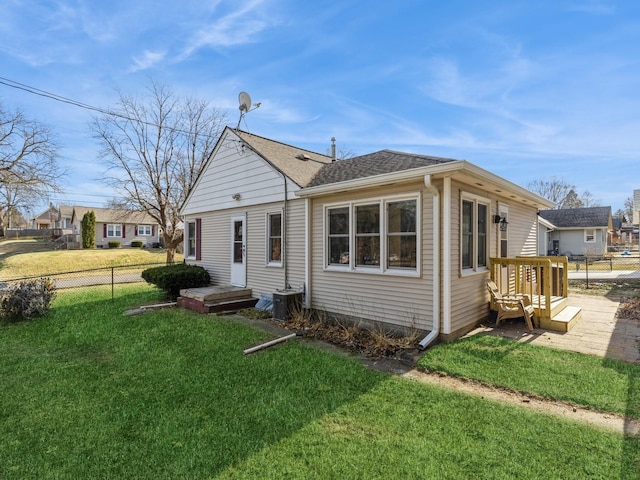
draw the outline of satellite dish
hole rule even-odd
[[[239,95],[239,109],[240,111],[245,113],[249,111],[252,105],[252,103],[251,98],[249,94],[245,92],[240,92]]]

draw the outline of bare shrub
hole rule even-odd
[[[34,280],[27,280],[5,287],[0,295],[0,304],[2,308],[0,312],[0,319],[4,321],[13,321],[25,319],[31,319],[43,315],[48,312],[51,304],[56,295],[56,291],[52,281],[48,279],[36,279]]]

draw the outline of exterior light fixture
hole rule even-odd
[[[232,195],[232,199],[236,201],[239,201],[241,197],[242,196],[238,193],[236,193]]]

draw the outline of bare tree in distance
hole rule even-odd
[[[0,227],[4,233],[5,219],[8,212],[14,210],[26,210],[30,208],[48,194],[61,191],[59,183],[66,172],[60,168],[57,161],[58,147],[55,137],[50,128],[40,122],[27,118],[20,109],[9,111],[0,102]]]
[[[344,160],[352,158],[357,156],[355,152],[347,146],[337,148],[336,155],[336,160]],[[326,156],[332,156],[332,147],[328,147],[326,150]]]
[[[144,96],[136,97],[120,94],[116,115],[105,114],[93,119],[91,129],[101,145],[100,155],[107,167],[104,182],[120,191],[120,197],[111,203],[116,208],[147,212],[160,226],[166,251],[166,263],[174,262],[176,249],[184,239],[179,210],[194,186],[195,182],[211,154],[224,126],[225,115],[204,100],[193,98],[180,98],[168,87],[152,81]]]
[[[527,188],[531,191],[549,200],[554,203],[554,208],[559,209],[589,207],[599,206],[599,201],[594,199],[592,195],[589,191],[585,191],[582,195],[578,195],[576,187],[568,183],[563,179],[559,179],[553,176],[547,179],[538,179],[528,183]]]
[[[633,198],[634,197],[630,196],[625,199],[623,212],[627,222],[632,222],[633,216],[634,203]]]

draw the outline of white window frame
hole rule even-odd
[[[281,210],[266,212],[265,217],[265,264],[269,267],[283,267],[284,251],[284,214],[282,208]],[[271,257],[270,241],[271,237],[271,217],[275,215],[280,215],[280,260],[273,260]]]
[[[421,275],[421,246],[422,242],[421,233],[422,209],[420,193],[411,194],[373,197],[352,202],[338,202],[324,205],[323,226],[323,266],[326,271],[346,272],[403,276],[410,276],[415,277]],[[388,247],[387,204],[403,201],[414,201],[416,206],[416,267],[389,267],[387,257]],[[356,245],[356,207],[372,205],[379,204],[380,212],[380,265],[356,265],[355,253]],[[349,213],[348,232],[349,244],[348,263],[342,264],[329,264],[329,211],[339,208],[347,208]]]
[[[185,257],[191,259],[196,259],[196,241],[197,243],[196,234],[196,223],[195,219],[185,222]],[[191,231],[191,224],[193,229],[191,233]],[[191,247],[193,243],[193,248]]]
[[[460,214],[459,219],[460,230],[459,231],[459,262],[461,276],[479,273],[483,273],[489,271],[488,264],[489,266],[490,235],[489,220],[491,208],[491,202],[488,198],[466,192],[462,192],[459,207]],[[473,226],[472,237],[471,266],[467,267],[463,267],[463,208],[464,202],[470,202],[473,206]],[[483,205],[485,208],[485,226],[486,230],[485,237],[485,265],[479,265],[478,258],[478,241],[479,237],[478,228],[478,205]]]
[[[122,224],[107,224],[107,238],[122,238]]]
[[[150,225],[138,225],[137,230],[137,236],[152,236],[152,226]]]
[[[597,230],[592,228],[593,229],[585,229],[584,232],[584,242],[587,243],[596,243],[597,234]]]

